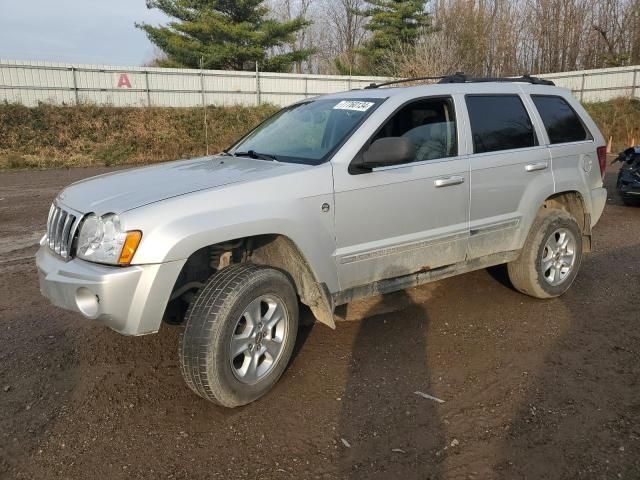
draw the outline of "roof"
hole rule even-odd
[[[383,98],[400,97],[409,99],[424,96],[460,94],[490,94],[519,93],[526,92],[531,93],[563,95],[572,93],[567,89],[549,85],[538,85],[522,82],[488,82],[421,84],[410,86],[373,88],[369,89],[360,89],[334,93],[318,97],[327,99],[350,98]]]

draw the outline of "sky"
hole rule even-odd
[[[144,0],[0,0],[0,60],[42,60],[56,62],[137,66],[148,62],[154,58],[156,50],[141,30],[135,28],[134,22],[143,22],[156,25],[166,23],[167,19],[157,10],[147,10]]]

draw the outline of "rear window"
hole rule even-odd
[[[474,153],[480,153],[531,147],[538,144],[532,123],[522,101],[518,95],[466,95],[466,102],[469,114],[474,148]]]
[[[568,103],[563,98],[556,96],[552,96],[532,95],[531,97],[539,112],[549,137],[551,144],[565,143],[570,142],[589,140],[591,137],[576,113]]]

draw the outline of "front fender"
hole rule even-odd
[[[339,290],[336,268],[332,256],[335,249],[335,239],[332,213],[323,212],[322,205],[326,203],[333,209],[333,197],[330,164],[325,164],[315,168],[280,178],[234,185],[209,191],[199,192],[145,206],[125,213],[121,218],[126,229],[140,229],[143,233],[142,240],[132,264],[147,264],[183,260],[196,251],[206,246],[245,237],[268,234],[278,234],[289,238],[304,255],[319,282],[325,283],[331,292]],[[312,174],[314,179],[304,178]]]

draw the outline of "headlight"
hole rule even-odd
[[[99,217],[94,214],[89,214],[84,219],[78,237],[77,256],[82,259],[93,262],[117,265],[129,265],[133,258],[142,236],[141,231],[132,231],[126,232],[122,231],[118,216],[114,214],[109,214]]]

